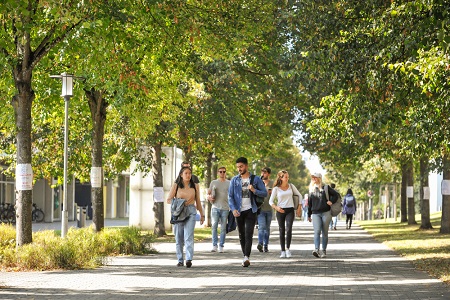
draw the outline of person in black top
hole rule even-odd
[[[336,191],[330,187],[323,184],[322,179],[322,175],[319,173],[313,173],[311,176],[312,180],[309,189],[308,214],[308,221],[313,223],[314,233],[314,242],[315,248],[312,253],[315,257],[319,257],[323,258],[326,257],[326,251],[328,243],[328,235],[329,225],[332,217],[330,209],[331,205],[337,201],[338,195]],[[321,235],[322,237],[322,250],[320,253],[320,247]],[[328,198],[326,194],[326,189],[328,189]]]

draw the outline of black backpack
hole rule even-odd
[[[258,209],[261,207],[264,202],[264,197],[257,196],[257,195],[251,192],[250,192],[253,197],[254,200]],[[255,175],[252,174],[250,178],[250,185],[253,185],[254,180],[255,176]]]

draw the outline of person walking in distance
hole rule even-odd
[[[211,252],[217,252],[222,253],[223,251],[226,235],[226,229],[229,211],[228,198],[228,192],[230,181],[226,179],[226,168],[222,166],[218,170],[218,179],[212,181],[208,190],[207,200],[212,203],[211,213],[212,225],[212,242],[213,246]],[[220,242],[218,239],[218,224],[220,221]],[[218,241],[220,246],[218,248]]]
[[[290,246],[292,238],[292,228],[295,217],[295,211],[297,208],[294,204],[294,195],[299,196],[299,201],[297,204],[301,202],[302,197],[301,195],[295,186],[289,183],[289,175],[287,171],[283,170],[277,173],[277,177],[269,202],[271,206],[275,209],[279,228],[279,234],[281,250],[280,258],[290,258],[292,255],[290,250]],[[277,199],[277,203],[275,205],[275,199]]]
[[[337,227],[338,215],[337,215],[333,217],[332,217],[329,228],[330,230],[332,229],[337,230],[336,225]],[[331,183],[330,186],[333,189],[335,189],[335,184],[333,183]]]
[[[242,252],[244,256],[242,264],[243,267],[248,267],[250,264],[250,258],[253,236],[258,208],[255,199],[255,195],[261,197],[267,197],[267,191],[263,182],[259,176],[252,175],[248,170],[248,161],[245,157],[241,157],[236,160],[236,164],[239,174],[232,178],[228,192],[228,202],[231,210],[236,219],[239,235],[239,239]]]
[[[322,175],[319,173],[313,173],[311,176],[312,179],[309,188],[309,192],[308,221],[313,223],[314,235],[314,244],[315,248],[312,253],[316,257],[326,258],[327,252],[329,224],[331,220],[331,214],[330,210],[331,205],[337,201],[338,197],[338,193],[329,186],[327,188],[328,190],[329,200],[327,199],[325,187],[322,181]],[[322,252],[319,251],[321,239],[322,239]]]
[[[352,224],[353,216],[356,212],[356,200],[350,187],[347,191],[347,193],[344,197],[343,202],[343,212],[346,216],[346,229],[351,229]]]
[[[184,266],[183,253],[184,246],[186,250],[186,267],[189,268],[192,266],[192,262],[194,251],[194,230],[195,228],[197,209],[200,214],[200,224],[203,224],[205,218],[200,199],[199,185],[193,182],[192,177],[192,172],[190,167],[182,167],[176,181],[172,186],[167,199],[167,203],[171,205],[173,197],[185,199],[184,205],[187,206],[189,215],[184,222],[173,224],[173,228],[176,244],[176,253],[178,261],[177,266]]]
[[[186,167],[188,167],[192,169],[190,162],[186,161],[183,161],[181,164],[181,168]],[[195,184],[199,184],[199,179],[196,175],[192,174],[192,179]],[[175,183],[179,183],[176,181],[180,179],[178,177],[175,182]]]
[[[269,203],[269,199],[272,191],[273,181],[269,179],[271,174],[271,169],[268,167],[266,167],[261,170],[261,178],[265,185],[268,195],[264,198],[264,202],[260,208],[260,211],[257,217],[258,223],[258,242],[257,249],[261,252],[268,252],[268,246],[269,242],[271,221],[272,221],[273,210]]]

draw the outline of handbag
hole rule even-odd
[[[295,194],[294,195],[294,191],[291,184],[290,184],[292,192],[293,192],[293,198],[294,208],[296,211],[299,205],[300,200],[299,197],[300,199],[299,195]]]

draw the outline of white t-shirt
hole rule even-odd
[[[272,189],[272,193],[268,203],[273,206],[275,198],[278,200],[277,205],[278,206],[282,208],[285,208],[294,207],[293,195],[299,195],[299,203],[302,199],[301,195],[295,186],[291,184],[289,184],[289,188],[287,190],[283,190],[279,187],[275,187]]]
[[[241,211],[244,211],[252,208],[251,204],[250,193],[248,187],[250,184],[250,178],[241,178],[242,186],[242,198]]]

